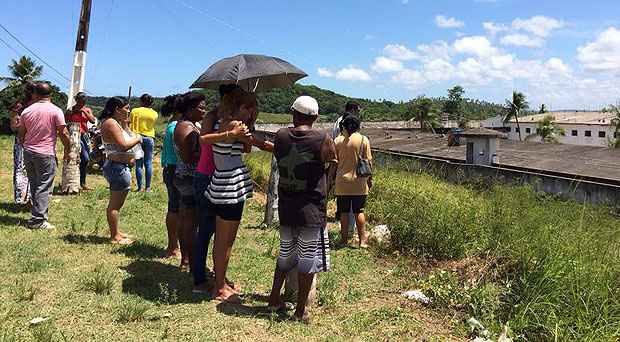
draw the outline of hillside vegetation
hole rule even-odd
[[[304,85],[296,84],[289,88],[276,89],[258,94],[260,112],[279,114],[286,114],[295,98],[301,95],[308,95],[316,98],[320,105],[322,118],[325,121],[334,121],[343,110],[347,101],[354,100],[360,103],[363,108],[362,114],[364,119],[370,121],[383,121],[406,120],[414,118],[414,111],[415,103],[419,98],[406,102],[394,102],[386,100],[376,100],[352,98],[324,89],[311,85]],[[469,120],[483,119],[501,114],[504,109],[502,105],[490,103],[485,101],[464,98],[460,106],[460,113]],[[217,92],[212,90],[199,90],[207,96],[208,104],[213,105],[218,101]],[[446,107],[447,98],[430,98],[433,107],[440,110]],[[94,106],[103,107],[107,97],[90,97],[88,103]],[[163,103],[162,98],[157,98],[154,106],[157,110]],[[132,107],[138,104],[137,98],[132,98]],[[264,122],[268,123],[279,123],[277,122]]]

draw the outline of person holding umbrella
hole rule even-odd
[[[238,292],[226,282],[226,273],[234,242],[243,213],[245,201],[252,197],[253,187],[249,171],[242,160],[242,153],[250,153],[252,145],[266,151],[273,151],[273,144],[250,136],[246,138],[228,137],[222,142],[212,144],[215,170],[205,194],[211,203],[216,216],[216,228],[214,252],[215,286],[213,296],[216,300],[239,302]],[[258,106],[256,95],[237,88],[224,96],[218,108],[218,122],[215,127],[218,132],[225,132],[242,122],[246,127],[252,127],[256,119],[258,111]]]

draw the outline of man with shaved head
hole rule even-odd
[[[56,158],[55,149],[58,136],[64,145],[64,158],[69,160],[70,140],[64,117],[63,111],[51,102],[51,96],[52,90],[49,84],[44,82],[36,82],[33,88],[33,98],[35,102],[25,109],[22,114],[18,135],[23,144],[24,150],[24,160],[29,180],[32,205],[31,217],[27,226],[32,229],[51,229],[55,227],[48,222],[48,213],[49,201],[53,188],[53,183],[56,171]]]

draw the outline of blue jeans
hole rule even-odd
[[[137,184],[138,190],[142,189],[142,180],[143,168],[145,172],[145,189],[151,189],[152,167],[154,148],[154,140],[152,137],[144,136],[143,135],[142,148],[144,152],[144,158],[136,160],[136,172]]]
[[[88,164],[90,160],[90,150],[86,138],[86,134],[81,134],[80,141],[81,145],[80,158],[79,170],[80,168],[80,185],[82,186],[86,185],[86,180]]]
[[[210,201],[205,197],[204,193],[209,185],[211,177],[195,171],[193,179],[194,191],[197,205],[196,209],[198,222],[198,231],[193,244],[193,255],[191,269],[193,276],[195,285],[202,285],[206,280],[205,270],[207,258],[209,243],[215,231],[216,224],[215,219],[215,215],[210,208]]]

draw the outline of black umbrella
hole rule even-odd
[[[204,88],[217,89],[220,85],[229,84],[236,84],[245,90],[252,92],[286,87],[290,86],[300,79],[308,76],[305,72],[289,63],[279,58],[268,56],[244,54],[222,59],[209,67],[189,88]]]

